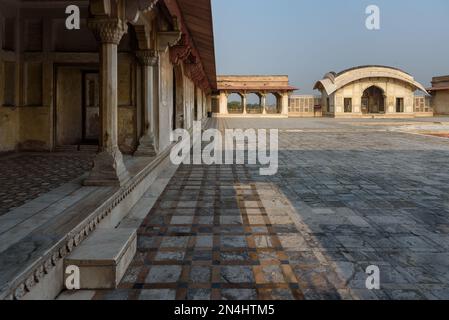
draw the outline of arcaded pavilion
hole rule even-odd
[[[286,75],[221,75],[217,77],[218,101],[214,110],[215,116],[220,117],[252,117],[256,116],[265,117],[288,117],[289,111],[289,96],[297,89],[289,84],[289,77]],[[248,95],[255,95],[259,98],[256,108],[248,108]],[[238,95],[240,100],[237,109],[231,108],[229,97],[233,94]],[[267,101],[270,94],[274,99],[274,103],[272,107],[268,106]]]
[[[327,73],[322,80],[318,81],[314,88],[321,92],[321,103],[323,115],[333,117],[400,117],[433,116],[433,111],[430,105],[430,99],[425,98],[428,94],[425,88],[413,78],[413,76],[399,69],[385,66],[361,66],[345,70],[339,73],[331,72]],[[414,96],[417,91],[422,92],[421,96]]]
[[[116,227],[154,181],[170,160],[169,155],[173,144],[169,137],[175,128],[191,129],[195,120],[204,120],[211,103],[211,93],[216,90],[215,54],[211,4],[211,0],[7,0],[0,0],[0,154],[5,154],[0,181],[0,299],[53,299],[63,288],[63,263],[95,230],[101,227],[112,240],[104,240],[109,244],[126,235],[123,243],[130,244],[136,233],[118,234]],[[68,28],[66,23],[75,4],[80,13],[80,27]],[[17,174],[22,172],[35,178],[17,179]]]

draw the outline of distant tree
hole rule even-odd
[[[237,101],[232,101],[228,103],[228,108],[232,110],[239,109],[242,107],[241,102]]]

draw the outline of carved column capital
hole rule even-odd
[[[155,51],[153,50],[140,50],[136,52],[136,56],[141,64],[144,66],[149,66],[153,67],[158,65],[158,57]]]
[[[114,44],[118,45],[124,34],[127,32],[128,28],[127,22],[117,18],[93,18],[88,20],[88,26],[93,32],[96,37],[101,43],[105,43]]]

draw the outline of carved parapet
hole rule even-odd
[[[141,64],[144,66],[151,66],[153,67],[158,65],[158,57],[155,51],[153,50],[140,50],[136,52],[136,56]]]
[[[97,39],[102,43],[107,43],[114,44],[118,45],[123,36],[128,30],[128,26],[126,22],[120,19],[116,18],[93,18],[88,20],[88,26],[93,32]]]

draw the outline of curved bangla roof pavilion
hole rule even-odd
[[[429,94],[423,85],[416,81],[413,76],[406,72],[397,68],[387,66],[375,65],[367,65],[347,69],[338,73],[332,72],[327,73],[324,77],[315,84],[314,89],[321,91],[321,103],[323,115],[334,117],[370,117],[374,116],[403,117],[415,117],[419,112],[422,116],[425,113],[432,114],[431,107],[425,107],[429,104],[426,100]],[[420,96],[421,100],[417,102],[418,97],[415,97],[415,91],[422,91],[426,97]],[[424,105],[423,109],[417,108],[417,105]]]
[[[347,69],[338,73],[332,72],[327,73],[323,78],[315,84],[314,89],[320,90],[324,89],[329,96],[350,83],[363,79],[370,78],[388,78],[398,80],[409,84],[415,88],[415,90],[419,90],[427,94],[427,90],[408,73],[400,69],[392,67],[379,65],[367,65],[363,66],[360,66]]]

